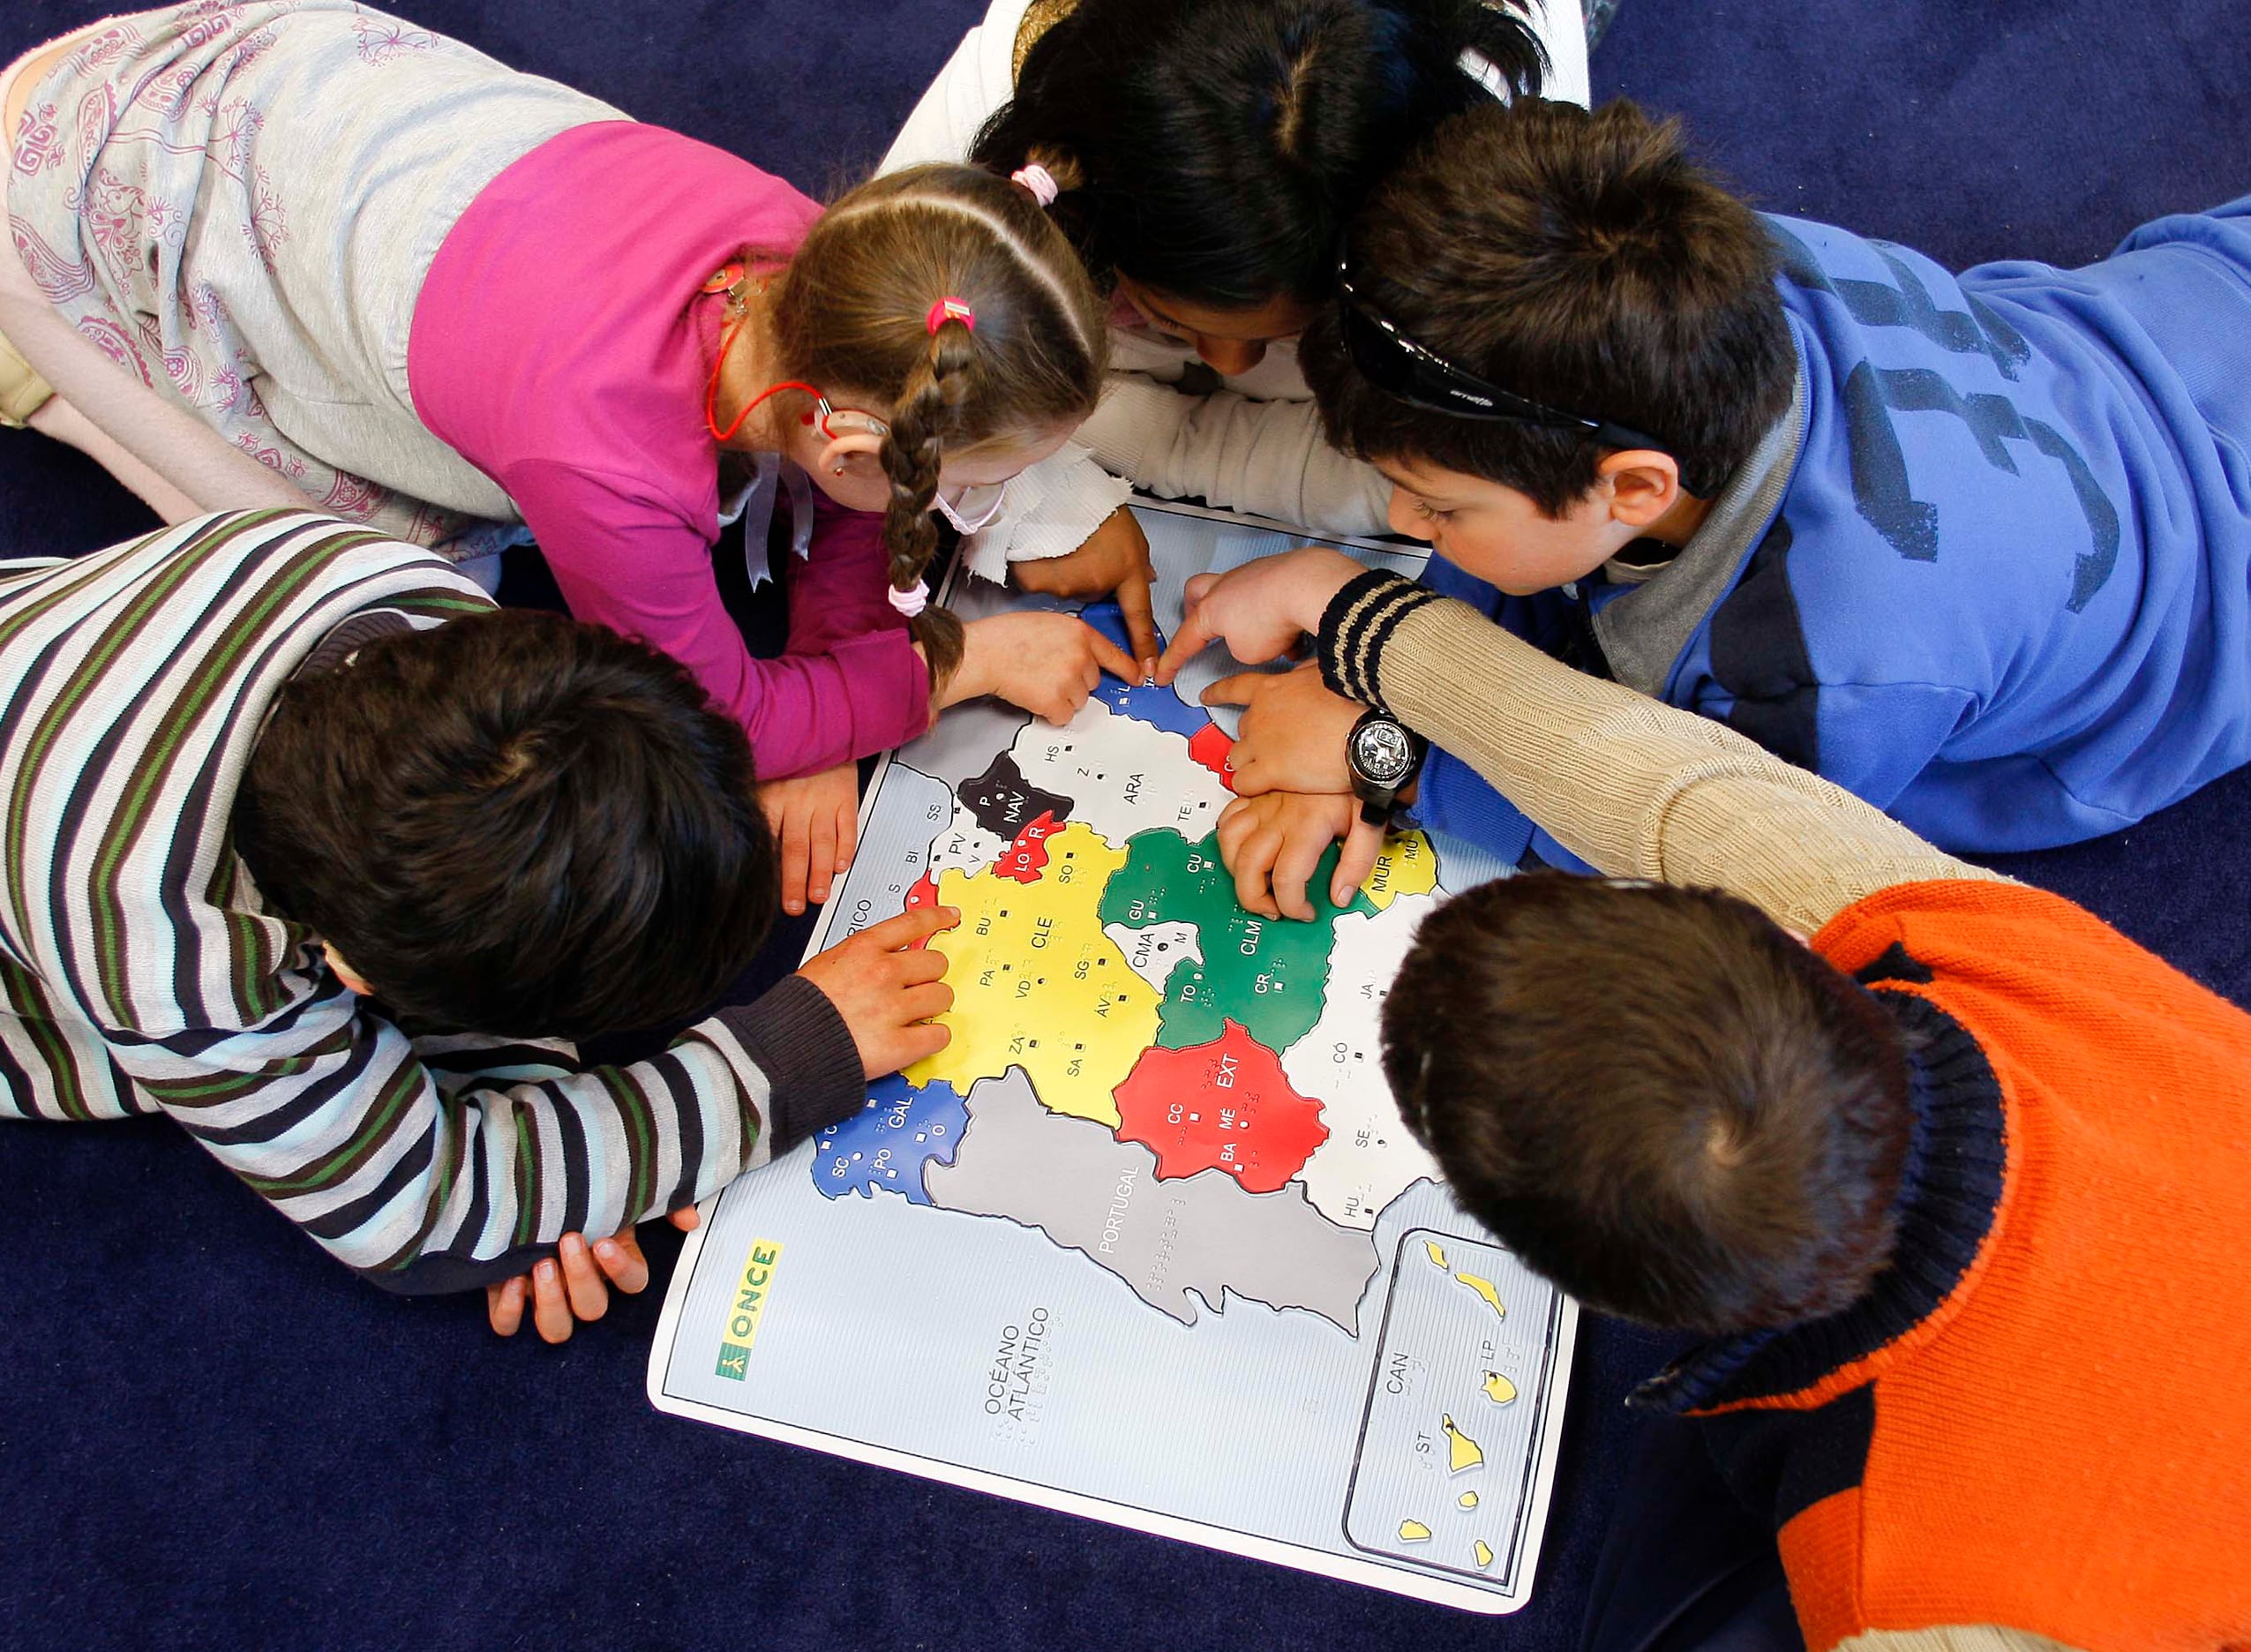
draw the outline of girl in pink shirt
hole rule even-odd
[[[1076,258],[1027,188],[962,167],[917,168],[853,191],[829,211],[742,161],[359,5],[306,1],[176,8],[109,19],[18,62],[5,79],[9,209],[22,266],[0,254],[0,333],[59,394],[28,421],[92,451],[169,518],[287,494],[466,559],[529,531],[575,613],[644,638],[680,657],[749,732],[760,774],[799,875],[789,902],[826,896],[827,869],[849,855],[852,760],[900,743],[954,701],[994,693],[1047,717],[1069,717],[1106,666],[1134,668],[1095,631],[1062,615],[951,620],[920,589],[936,534],[927,512],[1051,454],[1094,406],[1107,359],[1101,308]],[[720,603],[709,559],[726,501],[789,464],[811,477],[809,557],[788,558],[789,651],[755,660]]]

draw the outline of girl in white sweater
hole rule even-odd
[[[1587,100],[1585,38],[1574,0],[995,0],[921,100],[885,159],[885,169],[964,156],[1004,175],[1037,164],[1054,179],[1054,214],[1113,295],[1111,387],[1072,446],[1011,481],[999,514],[969,542],[972,569],[1060,596],[1117,591],[1139,656],[1157,653],[1148,608],[1145,540],[1123,503],[1134,485],[1347,535],[1383,531],[1388,484],[1327,445],[1295,362],[1294,335],[1331,292],[1341,224],[1367,191],[1446,116],[1493,95]]]

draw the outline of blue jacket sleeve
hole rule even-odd
[[[1434,831],[1464,839],[1513,867],[1524,859],[1528,849],[1542,863],[1576,872],[1592,870],[1545,833],[1464,761],[1434,747],[1426,762],[1410,818]],[[1562,654],[1561,642],[1571,628],[1573,605],[1560,591],[1543,592],[1529,597],[1509,597],[1443,559],[1433,556],[1422,576],[1422,582],[1442,594],[1464,602],[1504,627],[1549,652]]]
[[[1532,835],[1531,822],[1482,779],[1468,764],[1434,747],[1427,758],[1409,818],[1433,831],[1467,839],[1512,866],[1520,858]],[[1464,602],[1522,635],[1523,630],[1501,612],[1504,604],[1497,589],[1434,554],[1421,574],[1421,582],[1439,593]]]
[[[1887,812],[1940,847],[1950,852],[1997,846],[1983,817],[2010,810],[2007,798],[1978,798],[1977,785],[1926,784],[1924,779],[1950,740],[1975,715],[1972,694],[1961,687],[1918,682],[1877,683],[1825,683],[1818,698],[1818,770],[1823,777]]]
[[[1410,817],[1433,832],[1463,838],[1512,866],[1521,858],[1533,836],[1534,827],[1527,817],[1467,763],[1442,750],[1432,748],[1426,762]]]
[[[1917,683],[1876,687],[1826,685],[1821,691],[1820,768],[1824,775],[1875,804],[1949,853],[1971,855],[2031,851],[2075,842],[2127,828],[2177,797],[2178,775],[2154,764],[2106,760],[2087,764],[2071,747],[2027,753],[2011,728],[1981,726],[1981,706],[1967,690]]]

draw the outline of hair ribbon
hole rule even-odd
[[[926,316],[927,332],[934,336],[942,326],[949,321],[959,321],[972,333],[976,328],[976,318],[974,311],[968,304],[958,297],[949,296],[942,297],[933,304]]]
[[[1010,174],[1010,182],[1024,188],[1031,193],[1042,209],[1051,206],[1060,193],[1060,187],[1054,176],[1044,167],[1033,161]]]
[[[912,620],[919,615],[928,604],[929,591],[927,582],[919,578],[912,588],[903,590],[895,587],[887,590],[888,600],[894,610],[906,619]]]

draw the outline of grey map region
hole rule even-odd
[[[899,761],[942,783],[949,792],[980,774],[993,762],[995,754],[1011,751],[1017,737],[1032,719],[1031,714],[995,699],[980,699],[950,708],[929,732],[900,751]]]
[[[1147,1303],[1186,1325],[1197,1322],[1191,1291],[1217,1310],[1226,1291],[1276,1309],[1306,1309],[1356,1336],[1360,1300],[1379,1259],[1370,1233],[1331,1223],[1309,1203],[1299,1183],[1268,1194],[1249,1194],[1219,1168],[1160,1182],[1151,1149],[1114,1137],[1098,1123],[1047,1110],[1020,1068],[1003,1075],[975,1083],[967,1098],[968,1123],[952,1165],[928,1164],[923,1186],[934,1205],[963,1213],[1002,1218],[1037,1228],[1120,1276]]]

